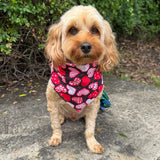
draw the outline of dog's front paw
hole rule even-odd
[[[98,143],[88,146],[91,151],[95,153],[103,153],[104,152],[104,148]]]
[[[49,142],[50,145],[53,146],[58,146],[61,142],[61,138],[53,136],[52,136]]]
[[[93,152],[96,153],[103,153],[104,152],[104,148],[98,143],[94,145],[89,149]]]

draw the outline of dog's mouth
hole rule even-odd
[[[88,55],[84,55],[83,58],[86,58],[84,59],[89,58],[92,56]]]

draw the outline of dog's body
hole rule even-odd
[[[46,48],[46,52],[54,67],[54,69],[62,78],[60,67],[64,68],[67,63],[73,64],[77,66],[83,66],[87,64],[97,63],[96,70],[94,70],[93,75],[96,74],[96,71],[106,71],[110,69],[117,64],[118,60],[118,55],[116,50],[114,37],[111,30],[109,23],[103,19],[96,9],[90,6],[76,6],[71,9],[62,16],[60,21],[58,24],[52,25],[49,31]],[[49,143],[53,146],[57,146],[61,143],[62,137],[61,125],[64,121],[65,118],[69,118],[75,120],[85,116],[86,128],[85,133],[87,144],[89,148],[92,152],[98,153],[102,153],[104,149],[96,140],[94,136],[95,122],[99,108],[100,102],[100,98],[102,94],[102,87],[97,88],[96,95],[89,104],[85,102],[86,106],[77,112],[76,108],[76,104],[71,104],[67,102],[60,96],[62,93],[57,93],[54,82],[51,77],[49,81],[47,89],[47,93],[48,111],[50,112],[52,128],[53,128],[53,134]],[[90,78],[91,82],[94,83],[94,78]],[[68,93],[67,87],[64,94]],[[104,82],[100,82],[101,87]],[[78,101],[78,105],[82,102]],[[68,79],[65,76],[64,79]],[[86,76],[88,73],[86,71]],[[64,91],[58,90],[60,92]],[[70,84],[66,84],[67,86]]]

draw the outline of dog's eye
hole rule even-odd
[[[99,31],[96,27],[92,27],[91,29],[91,33],[94,34],[98,34],[99,32]]]
[[[74,28],[76,27],[72,27],[69,29],[69,33],[73,35],[76,35],[78,33],[78,29]]]

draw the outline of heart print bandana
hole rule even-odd
[[[97,63],[94,62],[94,63],[83,65],[76,66],[75,64],[71,63],[66,63],[66,65],[61,66],[60,65],[56,71],[52,64],[51,69],[51,74],[52,72],[51,78],[51,82],[52,86],[59,96],[63,99],[73,108],[78,112],[81,112],[84,107],[95,99],[103,89],[103,81],[101,72],[97,69]]]

